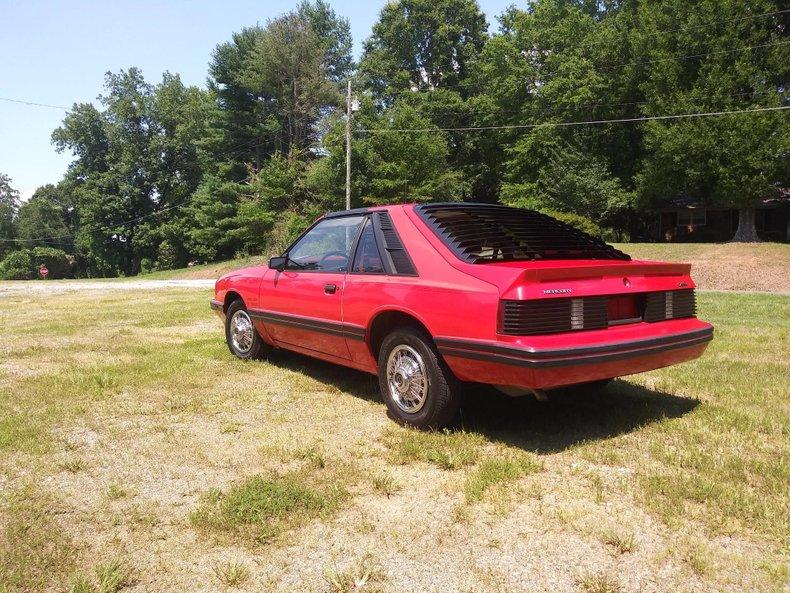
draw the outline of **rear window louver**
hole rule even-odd
[[[629,256],[600,240],[556,219],[535,211],[496,205],[459,203],[427,204],[416,206],[415,210],[422,219],[461,260],[471,263],[483,263],[495,261],[577,259],[631,260]]]
[[[395,229],[390,216],[388,212],[384,211],[376,212],[377,221],[383,240],[383,247],[391,262],[396,274],[401,275],[417,275],[416,270]]]

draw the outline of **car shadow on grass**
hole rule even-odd
[[[281,368],[302,374],[314,380],[334,387],[355,397],[369,401],[377,401],[383,403],[379,394],[378,379],[374,375],[293,352],[279,349],[271,353],[267,358],[268,362]]]
[[[550,393],[548,401],[538,401],[532,396],[510,397],[486,385],[469,385],[463,390],[460,416],[452,429],[480,433],[489,440],[503,443],[541,454],[557,453],[586,441],[604,440],[634,431],[653,423],[686,415],[700,404],[697,400],[649,389],[624,380],[615,380],[603,390],[586,392],[582,389],[575,393]],[[332,386],[355,397],[381,403],[382,414],[387,411],[380,397],[377,378],[372,375],[292,352],[278,351],[268,358],[270,363],[305,375],[315,380]]]
[[[635,431],[653,423],[684,416],[696,408],[700,401],[646,388],[624,380],[615,380],[602,390],[589,392],[581,389],[574,393],[550,393],[548,401],[538,401],[533,397],[509,397],[487,386],[475,386],[465,391],[458,426],[465,430],[482,434],[488,439],[542,454],[556,453],[584,442],[604,440]]]

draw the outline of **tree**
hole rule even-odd
[[[16,219],[19,206],[19,192],[11,186],[11,178],[0,172],[0,259],[15,248],[16,230]]]
[[[29,200],[20,206],[18,218],[18,236],[26,247],[43,247],[55,245],[68,252],[74,252],[74,234],[76,227],[76,209],[73,197],[67,190],[65,184],[54,185],[48,184],[37,189]]]
[[[709,0],[691,5],[678,0],[669,0],[659,6],[648,3],[640,5],[639,19],[642,26],[632,31],[634,43],[653,62],[643,68],[640,85],[648,102],[644,108],[645,115],[750,109],[782,105],[790,78],[790,52],[786,45],[775,45],[785,38],[790,19],[787,14],[774,14],[785,5],[769,0],[756,2],[734,1],[725,5]],[[641,193],[652,199],[684,193],[700,198],[710,205],[740,208],[739,226],[734,241],[758,241],[754,220],[754,206],[757,199],[769,196],[779,187],[786,187],[790,181],[790,132],[785,113],[768,113],[651,123],[644,127],[646,154],[638,180]],[[699,56],[681,60],[670,59],[678,55]],[[716,21],[727,24],[709,26]]]
[[[503,188],[502,201],[513,206],[542,210],[552,210],[579,215],[601,226],[618,226],[625,213],[634,206],[635,195],[623,188],[619,180],[611,174],[604,162],[571,146],[559,146],[554,150],[553,155],[545,166],[541,167],[534,183],[523,184],[509,183]]]
[[[454,169],[448,160],[449,150],[447,137],[416,109],[406,102],[401,102],[379,113],[371,97],[363,97],[359,111],[353,119],[357,131],[352,146],[352,208],[368,205],[436,200],[449,201],[461,200],[469,195],[469,187],[460,171]],[[325,157],[311,163],[304,174],[305,198],[320,211],[335,210],[343,207],[344,199],[345,166],[344,121],[337,116],[328,125],[328,130],[324,137]],[[423,127],[429,132],[405,133],[397,130]],[[373,129],[379,132],[362,132],[363,129]]]
[[[364,53],[360,65],[361,74],[376,97],[390,104],[403,92],[434,90],[441,88],[463,91],[463,84],[469,74],[471,65],[484,46],[487,36],[487,23],[475,0],[402,0],[386,4],[373,28],[372,35],[364,44]]]
[[[336,84],[350,74],[352,66],[351,43],[348,21],[339,17],[324,1],[301,2],[295,10],[268,22],[265,27],[255,26],[234,34],[231,42],[221,44],[215,49],[209,68],[209,87],[215,93],[220,111],[217,123],[217,136],[221,154],[234,165],[230,172],[238,183],[247,176],[246,162],[259,168],[266,157],[277,151],[292,155],[291,149],[306,149],[315,141],[315,125],[324,111],[340,102]]]

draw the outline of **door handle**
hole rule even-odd
[[[335,294],[337,290],[337,286],[334,284],[325,284],[324,288],[324,292],[327,294]]]

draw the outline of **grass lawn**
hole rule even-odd
[[[166,289],[157,291],[84,291],[57,295],[5,294],[0,319],[0,592],[39,591],[437,591],[783,591],[788,586],[790,381],[790,296],[700,293],[700,315],[716,325],[716,337],[702,360],[617,381],[599,396],[555,396],[548,402],[508,398],[483,391],[467,394],[460,426],[448,432],[421,433],[399,427],[387,418],[372,377],[284,352],[267,361],[244,363],[229,355],[218,320],[209,312],[207,290]]]
[[[686,262],[692,264],[692,275],[700,288],[711,290],[741,290],[777,293],[790,293],[790,244],[770,243],[749,244],[739,243],[706,244],[702,243],[676,244],[644,243],[628,243],[615,245],[635,259],[643,259]],[[137,277],[143,279],[175,279],[206,278],[215,279],[229,271],[246,266],[264,264],[268,259],[262,256],[252,256],[245,258],[196,266],[191,268],[155,272]]]

